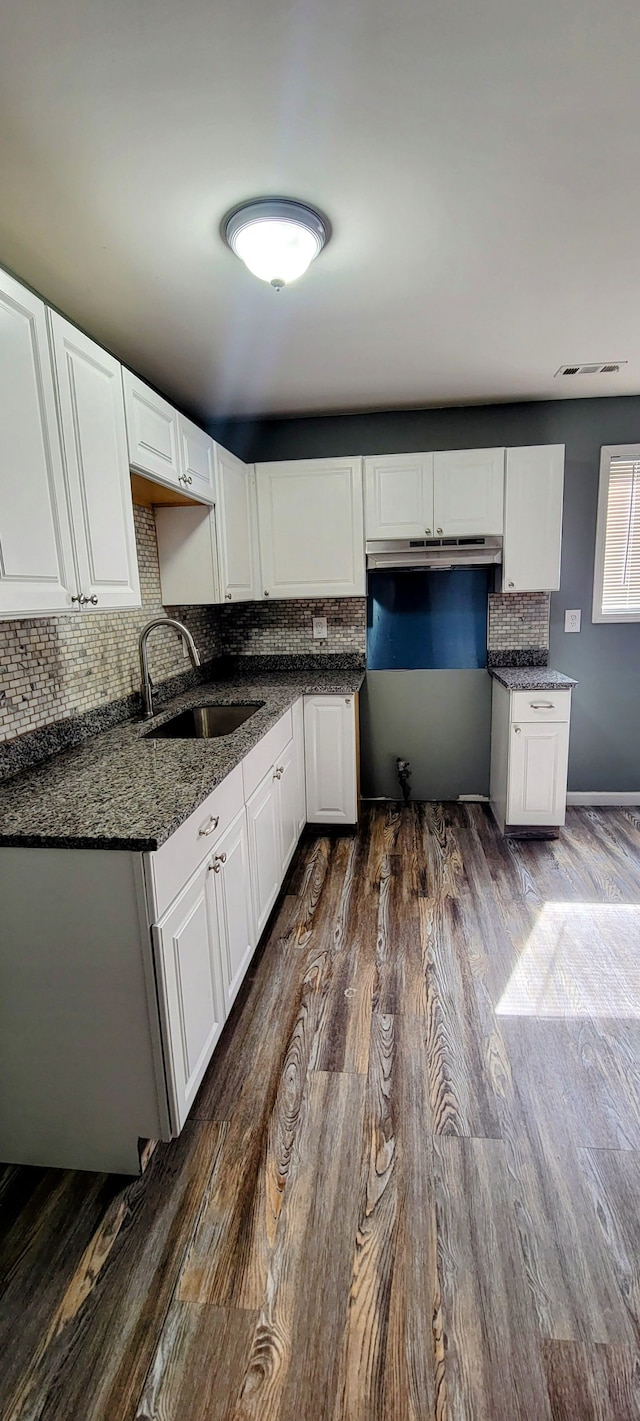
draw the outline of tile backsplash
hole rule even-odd
[[[366,597],[291,600],[237,604],[220,608],[220,648],[228,655],[336,654],[345,653],[366,654]],[[314,640],[312,634],[312,617],[327,617],[327,640]]]
[[[134,506],[134,516],[142,601],[141,608],[127,611],[67,615],[0,622],[0,741],[106,704],[139,690],[138,635],[143,625],[155,615],[163,616],[154,517],[150,509]],[[217,607],[167,608],[190,628],[203,660],[219,653]],[[166,634],[150,637],[150,663],[152,678],[159,682],[188,669],[178,637]]]
[[[531,593],[489,594],[487,647],[490,663],[499,664],[499,653],[537,653],[541,656],[548,652],[549,639],[550,593]]]
[[[0,621],[0,742],[91,711],[139,691],[138,635],[143,625],[154,616],[172,615],[183,621],[192,633],[203,662],[219,655],[270,655],[358,653],[364,656],[366,635],[366,598],[241,603],[228,607],[208,606],[166,607],[162,605],[154,516],[151,509],[133,506],[142,601],[140,609]],[[149,645],[151,675],[156,684],[190,669],[177,636],[152,634]],[[324,641],[312,640],[312,616],[327,616],[329,636]]]

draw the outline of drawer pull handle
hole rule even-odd
[[[539,701],[535,702],[529,702],[531,708],[536,710],[551,709],[555,709],[555,703],[548,701]]]
[[[210,822],[208,827],[199,829],[199,836],[206,837],[213,833],[218,826],[219,822],[219,816],[211,816]]]

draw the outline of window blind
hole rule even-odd
[[[611,457],[607,502],[602,593],[602,614],[640,614],[640,460]]]

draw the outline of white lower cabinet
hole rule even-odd
[[[283,876],[293,856],[298,840],[300,831],[299,814],[300,794],[298,772],[298,759],[293,738],[288,744],[279,759],[276,769],[276,791],[280,837],[281,863],[281,877]]]
[[[305,821],[305,739],[308,771],[309,818],[318,823],[353,823],[356,818],[356,696],[310,696],[288,708],[245,757],[159,848],[151,852],[99,850],[0,848],[0,976],[7,989],[0,994],[0,1158],[11,1163],[136,1174],[141,1139],[170,1139],[182,1128],[283,881]]]
[[[566,722],[536,724],[526,723],[511,725],[511,743],[509,749],[509,765],[508,824],[558,826],[564,823],[565,817],[569,727]]]
[[[224,1024],[225,1016],[221,977],[220,947],[215,904],[213,900],[212,865],[209,860],[197,873],[161,922],[153,928],[162,1023],[164,1028],[171,1123],[175,1134],[182,1128]]]
[[[282,859],[280,843],[279,808],[275,767],[270,767],[247,803],[247,813],[253,901],[257,936],[261,934],[277,896],[281,881],[281,865]]]
[[[210,871],[214,889],[225,1013],[228,1013],[242,981],[257,942],[255,931],[250,876],[247,816],[244,807],[232,824],[216,843]]]
[[[357,797],[357,696],[313,695],[304,697],[304,714],[307,822],[314,824],[354,824],[358,818]]]
[[[499,826],[506,832],[519,829],[552,829],[561,827],[565,823],[569,733],[570,691],[539,693],[510,692],[494,681],[492,703],[491,786],[491,804]]]

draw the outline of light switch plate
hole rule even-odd
[[[328,635],[328,626],[326,617],[312,617],[313,639],[318,640],[327,639]]]
[[[581,629],[581,609],[565,610],[565,616],[564,627],[565,633],[578,633]]]

